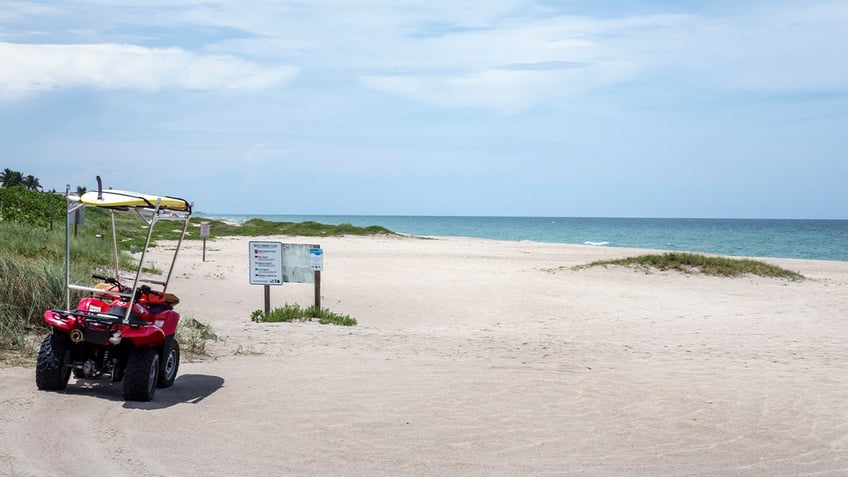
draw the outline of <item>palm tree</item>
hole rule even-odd
[[[0,172],[0,184],[4,187],[11,187],[15,186],[22,185],[23,177],[21,173],[17,171],[14,171],[6,167],[1,174]]]
[[[76,188],[76,192],[78,196],[82,196],[86,191],[87,193],[87,188],[83,186],[77,186]]]
[[[32,175],[28,175],[21,180],[21,185],[23,185],[26,189],[31,190],[38,190],[42,188],[42,187],[38,178]]]

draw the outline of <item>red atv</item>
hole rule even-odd
[[[175,335],[180,316],[172,307],[180,300],[166,290],[181,243],[188,225],[192,205],[182,199],[112,190],[103,190],[98,176],[98,191],[75,197],[68,194],[68,217],[76,216],[77,209],[87,206],[107,208],[112,215],[112,231],[115,262],[114,277],[92,275],[102,282],[94,287],[70,284],[70,253],[66,253],[66,308],[47,310],[44,315],[45,322],[52,327],[52,333],[44,338],[37,360],[36,373],[37,388],[45,390],[64,390],[72,373],[76,379],[95,379],[107,376],[114,382],[122,381],[122,398],[132,401],[150,401],[158,387],[163,388],[173,385],[179,367],[180,351]],[[159,220],[175,220],[182,223],[182,232],[165,281],[142,278],[141,273],[154,226]],[[147,223],[147,237],[136,271],[131,275],[122,277],[118,264],[118,255],[114,213],[133,212]],[[71,289],[91,294],[80,300],[74,310],[70,306]],[[141,282],[163,286],[159,292]],[[70,234],[66,233],[66,251],[70,251]],[[132,286],[123,285],[122,280],[132,280]]]

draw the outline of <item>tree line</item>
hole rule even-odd
[[[30,190],[42,190],[42,187],[38,178],[33,175],[25,175],[21,172],[12,170],[6,167],[0,174],[0,186],[5,187],[11,187],[20,186]]]
[[[8,188],[9,187],[22,187],[28,190],[43,191],[43,189],[38,178],[33,175],[24,175],[22,172],[13,170],[9,168],[5,168],[0,174],[0,187]],[[76,191],[77,195],[81,195],[87,191],[87,188],[83,186],[77,186]],[[51,192],[56,193],[55,188]]]

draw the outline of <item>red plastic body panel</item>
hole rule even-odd
[[[51,310],[47,310],[44,314],[45,322],[55,328],[69,332],[78,327],[75,317],[68,315],[61,315]]]
[[[127,325],[121,325],[120,328],[123,340],[131,340],[135,346],[157,346],[163,344],[166,336],[160,328],[151,325],[145,326],[132,327]]]
[[[165,336],[169,336],[175,334],[180,319],[180,315],[176,312],[172,310],[165,310],[156,315],[155,316],[155,322],[163,321],[161,328]]]
[[[89,297],[81,299],[78,305],[77,309],[82,311],[95,312],[107,312],[109,307],[103,300],[97,298]]]
[[[133,306],[133,311],[143,319],[144,321],[151,322],[154,320],[154,316],[148,308],[136,302]],[[119,305],[123,304],[126,309],[126,303],[122,301]]]

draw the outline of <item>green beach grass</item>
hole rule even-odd
[[[652,270],[671,270],[686,273],[698,273],[706,275],[729,277],[738,277],[748,275],[755,275],[765,277],[786,279],[796,281],[804,278],[801,274],[757,260],[741,259],[719,256],[710,256],[692,253],[672,252],[661,254],[651,254],[619,259],[599,261],[573,267],[577,269],[582,269],[600,266],[620,266],[637,268],[647,273]]]
[[[311,221],[297,223],[291,222],[273,222],[255,218],[238,224],[217,220],[198,218],[192,218],[192,225],[199,227],[200,223],[207,221],[210,225],[210,234],[211,238],[218,236],[246,236],[250,237],[276,235],[320,237],[347,235],[395,235],[393,232],[381,226],[374,225],[365,227],[360,227],[347,223],[335,225],[329,225]],[[199,238],[199,231],[190,234],[190,238]]]
[[[337,314],[326,309],[319,309],[314,306],[303,308],[297,304],[291,304],[286,303],[284,307],[278,307],[271,310],[267,313],[261,310],[255,310],[251,315],[251,320],[255,322],[294,322],[317,321],[322,324],[332,324],[340,326],[356,326],[357,320],[347,315]]]

